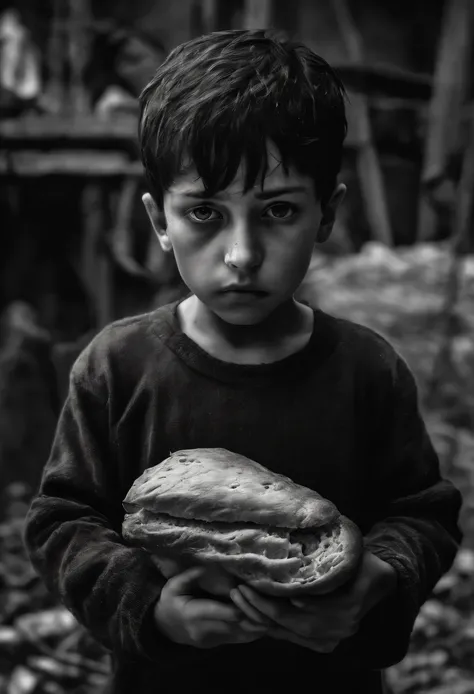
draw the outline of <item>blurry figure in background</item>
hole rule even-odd
[[[85,82],[90,91],[95,112],[104,116],[118,109],[138,113],[137,97],[153,75],[156,68],[165,58],[165,50],[161,43],[151,41],[148,37],[129,28],[124,28],[112,22],[97,23],[91,47],[90,61],[85,74]]]
[[[22,111],[34,108],[35,103],[41,93],[42,83],[40,72],[40,57],[29,32],[22,22],[19,12],[11,7],[0,14],[0,117],[13,116]]]
[[[97,0],[88,0],[84,3],[81,15],[85,22],[83,29],[87,55],[83,81],[91,99],[93,110],[98,106],[102,108],[101,100],[105,97],[107,102],[119,103],[118,94],[129,109],[137,111],[136,98],[166,55],[165,44],[158,38],[164,28],[157,25],[156,3],[149,0],[110,3]],[[51,44],[55,39],[59,45],[57,59],[65,63],[64,76],[68,76],[71,67],[66,64],[71,61],[68,44],[68,34],[74,34],[77,30],[68,0],[45,0],[40,3],[30,0],[0,0],[0,49],[1,53],[0,80],[2,87],[27,103],[38,99],[40,108],[47,112],[48,104],[41,95],[49,80]],[[110,90],[115,90],[115,98],[110,98]]]

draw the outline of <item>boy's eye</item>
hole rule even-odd
[[[214,221],[220,217],[211,217],[212,214],[218,215],[218,213],[214,210],[208,206],[204,205],[195,208],[188,213],[188,215],[193,221],[202,222]]]
[[[200,223],[213,222],[222,219],[222,215],[217,211],[208,205],[203,205],[193,208],[186,216],[194,222]],[[269,217],[272,219],[287,220],[292,218],[297,211],[294,204],[283,202],[272,204],[265,212],[265,216]]]
[[[270,218],[281,219],[288,219],[292,217],[296,211],[295,206],[290,203],[283,202],[277,203],[268,208],[267,213],[271,212]]]

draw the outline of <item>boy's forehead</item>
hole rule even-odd
[[[291,188],[295,187],[307,189],[309,193],[312,189],[311,182],[311,178],[300,173],[292,167],[289,167],[287,174],[282,165],[278,164],[268,170],[263,182],[263,191],[284,188]],[[177,177],[169,189],[170,193],[176,195],[187,195],[205,193],[205,187],[195,168],[190,168],[186,173]],[[242,166],[240,166],[234,179],[227,188],[219,192],[219,195],[223,197],[230,196],[242,196],[245,185],[245,172]],[[261,180],[259,175],[249,193],[258,193],[262,191]]]
[[[263,183],[263,191],[285,188],[301,187],[307,189],[309,193],[313,188],[311,178],[301,173],[291,165],[286,172],[277,154],[271,146],[268,150],[268,168]],[[175,195],[184,195],[201,194],[205,192],[205,186],[194,165],[188,161],[184,173],[176,177],[168,192]],[[233,180],[226,189],[219,192],[219,197],[242,196],[245,186],[245,168],[241,163]],[[258,193],[262,191],[260,174],[248,194]]]

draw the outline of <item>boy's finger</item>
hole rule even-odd
[[[324,606],[319,602],[318,602],[313,599],[306,599],[291,599],[290,601],[293,606],[300,610],[308,612],[312,612],[316,613],[321,611]]]
[[[342,600],[341,598],[330,596],[320,596],[316,597],[291,599],[290,601],[293,606],[301,610],[308,611],[306,612],[321,613],[331,611],[345,611],[350,603],[348,600]]]
[[[274,621],[280,622],[283,616],[278,605],[274,602],[264,598],[247,586],[243,585],[239,585],[238,589],[249,604],[265,616]]]
[[[248,619],[254,622],[262,624],[269,624],[269,619],[255,608],[247,601],[245,599],[239,590],[235,589],[230,592],[230,596],[235,605],[246,615]]]
[[[242,618],[241,611],[233,605],[227,605],[216,600],[196,598],[188,603],[188,607],[190,614],[193,618],[204,620],[213,620],[223,622],[240,622]]]
[[[173,592],[176,595],[191,595],[193,594],[191,589],[199,585],[199,580],[203,575],[206,570],[202,567],[193,567],[178,574],[169,579],[167,583],[168,590]]]
[[[256,641],[260,639],[264,636],[264,632],[260,631],[252,631],[240,630],[233,641],[235,643],[250,643]]]
[[[202,640],[209,645],[219,645],[235,643],[243,643],[255,641],[263,636],[262,630],[250,630],[242,629],[240,623],[238,627],[223,622],[215,621],[208,621],[203,624]]]
[[[240,626],[247,631],[252,632],[260,633],[264,633],[268,630],[268,626],[264,624],[256,623],[247,619],[245,619],[240,622]]]

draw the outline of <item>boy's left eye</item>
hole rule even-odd
[[[289,219],[294,215],[296,211],[296,207],[289,203],[284,202],[280,202],[275,204],[268,208],[266,212],[273,212],[269,217],[276,219]]]

